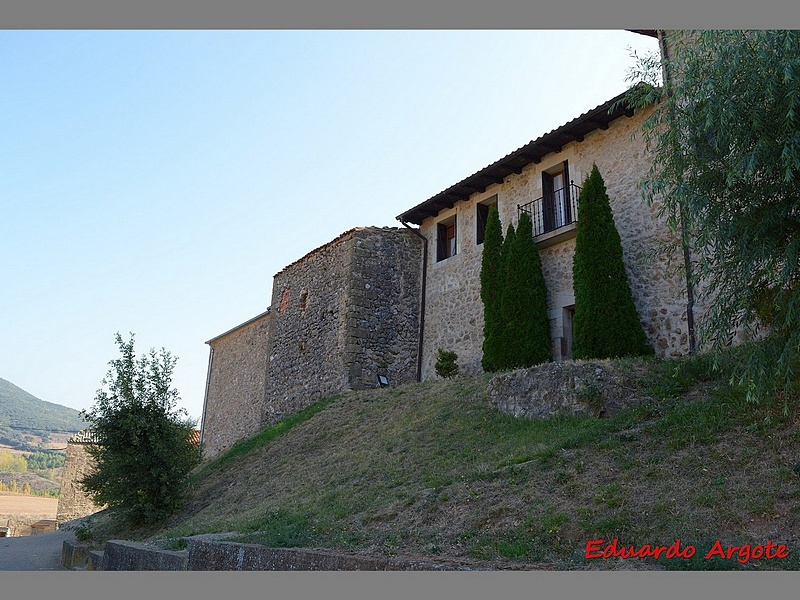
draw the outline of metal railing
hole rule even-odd
[[[578,211],[578,198],[582,189],[571,181],[569,186],[562,188],[542,197],[522,205],[517,205],[518,213],[523,211],[528,213],[531,218],[534,237],[553,231],[577,221]]]

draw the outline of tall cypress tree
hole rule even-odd
[[[574,358],[593,359],[646,355],[653,353],[638,317],[625,271],[620,237],[615,225],[605,185],[596,164],[585,181],[579,198],[577,231],[573,264],[573,282],[575,298],[575,312],[573,324],[573,354]]]
[[[484,308],[484,334],[482,364],[483,369],[488,372],[497,371],[500,367],[500,357],[502,350],[503,336],[502,332],[503,326],[501,311],[501,295],[503,287],[503,274],[502,255],[503,239],[502,228],[497,207],[493,206],[489,211],[485,229],[480,278],[481,284],[481,298]]]
[[[547,291],[542,269],[541,259],[533,237],[531,219],[527,212],[521,212],[514,239],[506,260],[513,266],[506,271],[509,278],[503,291],[509,362],[507,366],[513,368],[528,367],[551,360],[551,344],[549,320],[547,310]]]
[[[503,243],[501,253],[501,262],[502,266],[501,275],[500,310],[501,325],[498,346],[498,369],[503,370],[513,368],[513,350],[514,338],[509,323],[510,314],[512,310],[509,300],[508,288],[515,280],[514,272],[516,267],[513,256],[516,234],[513,224],[509,223]]]

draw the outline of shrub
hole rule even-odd
[[[442,349],[438,349],[437,354],[437,359],[435,365],[435,369],[438,375],[444,378],[451,378],[455,376],[459,373],[459,368],[457,362],[457,354],[452,351],[447,351]]]

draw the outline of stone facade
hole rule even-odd
[[[94,513],[102,509],[93,503],[92,499],[80,486],[79,482],[92,471],[94,464],[94,460],[87,451],[87,447],[92,441],[91,436],[85,431],[77,434],[68,440],[65,461],[62,473],[62,482],[59,495],[56,519],[59,524]]]
[[[261,415],[266,383],[267,343],[271,313],[267,311],[227,332],[209,340],[209,365],[201,441],[203,456],[209,458],[217,455],[231,446],[238,440],[256,433],[261,425]]]
[[[380,228],[368,227],[350,230],[324,246],[313,251],[276,274],[273,282],[272,321],[269,342],[268,374],[262,423],[274,423],[286,414],[300,410],[320,398],[340,391],[378,386],[378,375],[386,376],[393,385],[416,381],[421,291],[422,240],[407,228]]]
[[[637,310],[651,344],[660,356],[682,355],[688,351],[685,281],[681,265],[670,263],[667,248],[676,249],[678,240],[670,232],[665,219],[658,214],[658,206],[649,207],[642,201],[640,183],[651,164],[638,131],[647,113],[632,116],[621,116],[608,123],[606,129],[598,128],[529,165],[463,200],[422,221],[420,230],[432,246],[436,246],[440,223],[456,220],[456,254],[439,261],[435,252],[429,255],[422,374],[423,380],[434,376],[435,354],[438,348],[456,351],[462,373],[473,374],[481,371],[483,328],[483,307],[480,297],[480,273],[482,249],[476,238],[478,204],[496,201],[504,232],[510,223],[518,223],[518,207],[543,196],[543,173],[566,163],[570,180],[579,186],[596,163],[604,179],[623,246],[624,260]],[[572,280],[575,228],[573,224],[536,237],[548,290],[548,305],[553,343],[553,359],[558,360],[570,357],[571,313],[574,302]]]
[[[274,277],[272,302],[269,311],[209,341],[211,348],[202,438],[204,459],[214,457],[236,442],[324,397],[341,391],[379,386],[378,375],[385,377],[393,385],[416,381],[419,352],[423,242],[420,236],[406,228],[363,227],[350,230],[284,268]]]
[[[558,176],[562,184],[580,186],[596,163],[604,179],[623,246],[623,258],[637,311],[650,344],[660,356],[684,355],[689,350],[686,283],[676,237],[657,207],[644,204],[640,186],[652,163],[639,132],[648,110],[635,114],[623,106],[623,93],[510,154],[397,217],[401,222],[420,225],[418,232],[403,228],[362,228],[350,230],[275,274],[266,346],[260,337],[258,353],[267,348],[262,411],[257,416],[251,405],[219,400],[207,403],[203,427],[214,427],[228,445],[248,432],[304,408],[317,399],[341,391],[377,385],[377,375],[384,375],[394,384],[435,377],[435,356],[438,349],[456,351],[461,374],[476,374],[482,371],[483,307],[480,297],[481,239],[488,205],[496,205],[505,231],[509,223],[517,224],[520,207],[551,194]],[[575,312],[572,272],[576,227],[570,216],[546,233],[538,229],[545,220],[533,221],[547,287],[553,358],[556,362],[571,358],[572,316]],[[233,362],[224,368],[232,372],[245,366]],[[703,308],[695,305],[695,322],[702,317]],[[669,41],[659,35],[664,54]],[[247,369],[262,363],[261,354]],[[656,30],[639,32],[656,37]]]

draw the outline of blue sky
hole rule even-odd
[[[208,354],[207,340],[264,311],[270,303],[272,276],[286,265],[354,226],[399,226],[394,217],[517,148],[625,90],[631,51],[656,51],[656,40],[626,31],[85,31],[0,31],[0,277],[0,376],[48,401],[79,409],[89,408],[111,360],[118,357],[113,334],[135,332],[138,352],[164,347],[178,357],[174,382],[191,417],[201,418]]]

